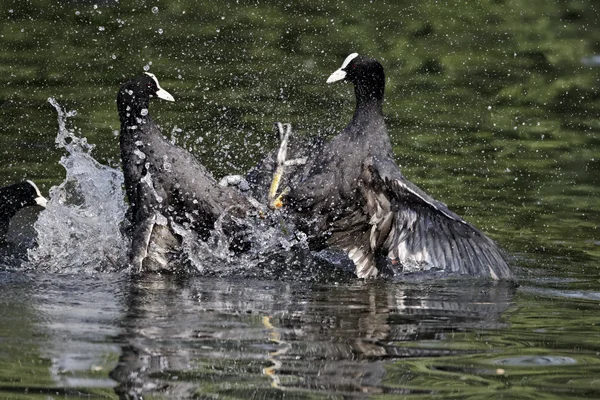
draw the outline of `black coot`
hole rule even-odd
[[[307,233],[313,248],[331,246],[344,249],[355,264],[357,276],[363,278],[377,276],[380,266],[388,267],[396,273],[432,270],[488,277],[495,279],[513,279],[510,270],[499,248],[492,240],[406,179],[395,162],[382,110],[385,82],[384,70],[379,61],[353,53],[346,58],[341,67],[328,78],[327,82],[346,81],[355,84],[356,108],[352,120],[337,136],[323,144],[318,152],[309,155],[307,164],[298,170],[291,191],[284,200],[285,208],[295,219],[298,226]]]
[[[10,224],[11,218],[15,216],[19,210],[25,207],[37,205],[45,208],[47,203],[46,198],[42,196],[37,186],[32,181],[28,180],[22,182],[13,184],[0,188],[0,243],[5,240]]]
[[[121,125],[120,136],[121,157],[123,166],[126,190],[130,206],[128,217],[131,223],[132,246],[130,260],[134,270],[152,270],[164,268],[169,263],[168,253],[178,247],[179,241],[170,224],[175,222],[198,232],[203,239],[207,238],[214,226],[215,220],[229,208],[232,214],[243,215],[250,206],[247,201],[236,189],[219,186],[211,174],[192,154],[167,140],[149,114],[149,100],[155,97],[174,102],[174,97],[161,88],[154,74],[146,73],[123,84],[118,92],[117,103]]]

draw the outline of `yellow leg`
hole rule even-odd
[[[273,176],[272,182],[270,188],[268,196],[270,202],[274,201],[273,200],[276,196],[277,190],[280,184],[281,179],[283,174],[283,168],[282,166],[278,166]]]
[[[287,195],[290,191],[291,189],[288,187],[286,187],[275,199],[271,201],[270,206],[270,207],[274,209],[278,209],[282,207],[283,205],[283,197]]]

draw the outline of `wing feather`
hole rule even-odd
[[[363,163],[360,186],[370,227],[369,243],[371,252],[364,254],[368,257],[359,259],[361,269],[366,268],[364,264],[366,259],[373,260],[371,253],[381,252],[391,259],[399,261],[404,271],[427,270],[434,268],[456,273],[490,277],[494,279],[512,279],[512,275],[501,251],[494,242],[459,216],[448,209],[446,205],[434,199],[404,177],[395,163],[391,158],[368,157]]]

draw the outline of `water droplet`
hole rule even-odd
[[[145,71],[149,71],[150,67],[147,63],[145,66],[144,64],[143,70]]]
[[[117,58],[115,54],[112,54],[111,57],[113,60]]]
[[[100,31],[104,31],[105,29],[105,27],[103,26],[99,26],[98,29]]]
[[[137,156],[139,160],[138,164],[141,164],[142,161],[146,159],[146,157],[145,153],[144,153],[138,149],[134,149],[134,150],[133,154]]]
[[[153,6],[151,10],[153,14],[158,14],[159,10],[160,9],[156,6]]]
[[[162,35],[163,33],[163,29],[159,28],[157,31],[158,33]]]
[[[146,116],[148,113],[148,109],[144,109],[146,108],[142,109],[140,113],[142,116]]]

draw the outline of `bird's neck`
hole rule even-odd
[[[117,100],[120,122],[123,124],[135,122],[140,119],[146,119],[149,105],[149,99],[143,96],[137,97],[122,93],[120,92]]]
[[[383,118],[383,111],[382,109],[384,93],[384,85],[379,82],[367,82],[363,82],[355,84],[355,88],[356,108],[354,116],[355,121],[365,118],[377,118],[379,117]]]
[[[141,140],[151,131],[148,127],[153,123],[151,117],[147,112],[142,110],[148,110],[148,101],[145,102],[129,102],[125,104],[119,104],[119,114],[121,126],[120,131],[120,140],[121,150],[123,154],[127,154],[137,148],[137,142]]]
[[[360,87],[356,87],[355,91],[356,95],[356,107],[353,119],[354,123],[360,123],[364,121],[374,121],[383,120],[383,94],[382,92],[374,96],[372,90],[370,95]]]

